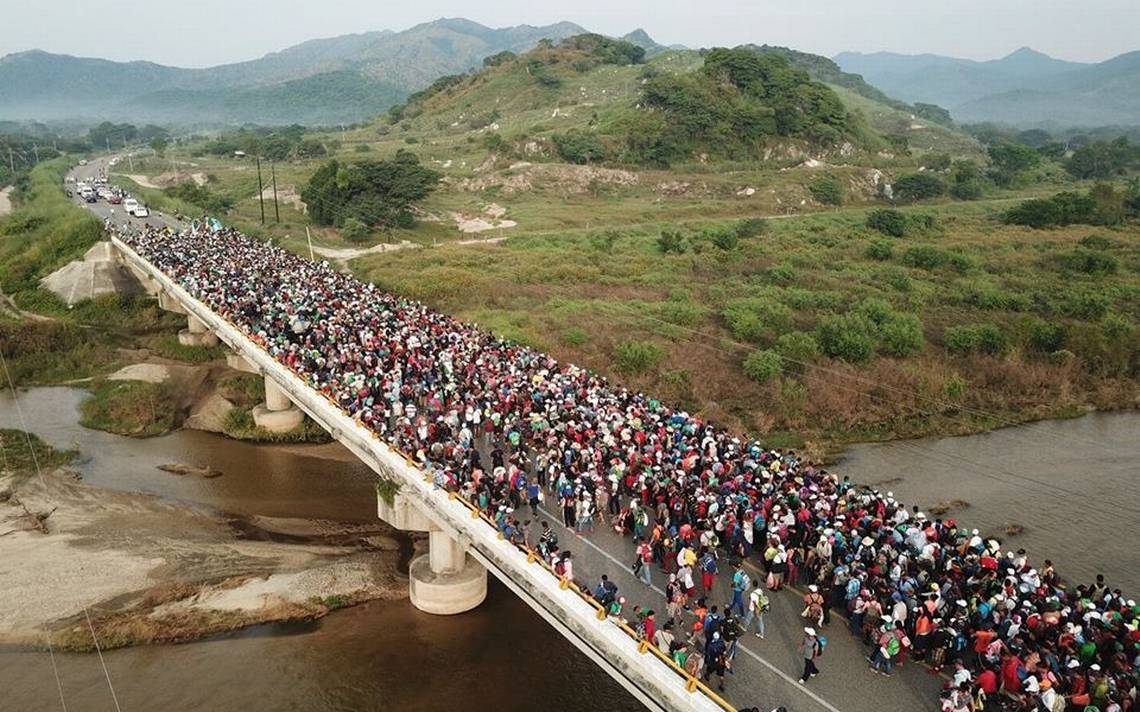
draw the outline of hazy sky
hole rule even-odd
[[[544,2],[532,0],[435,0],[322,0],[313,3],[276,0],[105,0],[92,4],[47,0],[0,0],[0,54],[36,48],[54,52],[122,60],[144,59],[171,65],[198,67],[250,59],[308,39],[381,29],[399,30],[440,17],[465,17],[494,27],[521,24],[544,25],[565,19],[606,34],[621,34],[642,26],[659,42],[697,47],[753,42],[784,45],[829,56],[843,50],[925,52],[982,59],[995,58],[1026,45],[1060,58],[1095,62],[1140,47],[1140,0],[807,0],[574,0],[570,2]]]

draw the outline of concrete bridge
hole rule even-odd
[[[164,309],[186,315],[187,325],[177,337],[185,345],[215,345],[222,343],[230,349],[227,361],[234,368],[264,376],[266,400],[252,412],[256,423],[269,431],[284,432],[300,426],[306,414],[383,478],[397,486],[377,494],[379,517],[397,529],[429,533],[429,552],[411,562],[409,574],[411,603],[424,612],[443,615],[460,613],[478,606],[486,597],[488,572],[492,573],[558,631],[650,709],[709,711],[736,709],[700,681],[692,677],[627,627],[608,620],[601,606],[554,573],[540,557],[505,540],[488,517],[458,495],[435,487],[430,476],[363,426],[252,341],[241,330],[203,304],[119,239],[110,239],[119,259]]]

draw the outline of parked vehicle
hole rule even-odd
[[[133,214],[134,209],[138,207],[139,204],[137,200],[133,198],[127,198],[123,200],[122,205],[127,214]]]

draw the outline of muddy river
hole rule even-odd
[[[111,651],[106,660],[123,710],[469,710],[472,699],[493,710],[637,710],[641,706],[492,578],[487,602],[475,611],[451,619],[422,615],[406,602],[374,603],[333,614],[315,624],[267,626],[204,642]],[[1012,428],[985,435],[853,447],[837,470],[927,508],[960,500],[947,514],[1028,551],[1036,560],[1049,556],[1063,574],[1083,579],[1102,572],[1132,595],[1140,588],[1140,552],[1130,538],[1140,517],[1140,413],[1102,414]],[[336,446],[253,446],[190,430],[142,441],[82,429],[76,409],[86,392],[65,388],[40,388],[24,392],[20,401],[30,429],[56,446],[78,448],[83,456],[77,467],[87,481],[105,487],[149,492],[190,504],[243,514],[367,521],[375,517],[371,472]],[[61,710],[47,654],[0,649],[0,710]],[[114,709],[97,657],[66,655],[56,657],[69,712]],[[225,473],[214,479],[172,476],[155,468],[171,462],[208,465]],[[0,427],[21,427],[10,398],[0,395]]]

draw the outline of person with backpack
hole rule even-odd
[[[820,593],[817,585],[813,584],[809,586],[809,592],[803,597],[804,607],[800,617],[813,621],[817,624],[822,626],[824,615],[824,597]]]
[[[706,595],[710,593],[714,584],[716,576],[719,572],[715,554],[708,549],[704,547],[699,562],[701,573],[703,591]]]
[[[763,641],[765,632],[765,617],[770,609],[771,604],[758,580],[752,583],[753,587],[748,599],[748,607],[743,625],[746,632],[753,620],[756,624],[756,636]]]
[[[648,586],[652,586],[651,573],[651,569],[654,558],[654,556],[651,546],[646,542],[642,540],[637,546],[633,571],[643,583]]]
[[[527,486],[527,495],[530,508],[532,512],[532,517],[537,519],[539,503],[542,499],[542,493],[540,485],[537,479],[532,479]]]
[[[707,684],[711,675],[715,674],[718,679],[718,690],[724,693],[724,675],[727,668],[727,647],[719,632],[714,632],[705,647],[705,665],[703,679]]]
[[[732,584],[733,596],[731,602],[726,606],[726,610],[734,613],[739,616],[744,616],[746,606],[744,598],[745,592],[748,588],[751,582],[749,576],[744,570],[742,565],[738,563],[734,567],[735,569],[732,580]]]
[[[806,684],[807,681],[820,673],[815,661],[822,653],[822,647],[814,629],[810,627],[804,627],[804,637],[799,647],[799,651],[804,661],[804,669],[799,681],[801,685]]]
[[[901,650],[902,644],[894,629],[885,624],[881,628],[876,649],[870,660],[872,670],[887,677],[891,677],[893,660]]]

